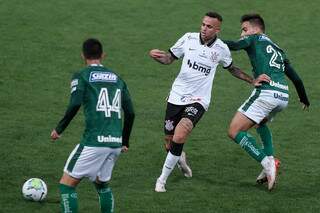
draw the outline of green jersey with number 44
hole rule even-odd
[[[72,110],[75,105],[82,105],[83,107],[85,118],[85,129],[81,143],[84,145],[89,146],[121,147],[123,143],[122,114],[122,110],[124,110],[124,114],[134,114],[131,99],[125,82],[121,79],[115,73],[101,65],[91,65],[82,70],[74,75],[71,82],[71,95],[70,104],[66,113],[65,118],[61,120],[56,129],[60,133],[62,132],[71,120],[74,115],[72,115]],[[128,141],[128,137],[124,139]]]
[[[278,45],[274,43],[264,34],[257,34],[255,35],[246,36],[237,41],[224,41],[228,46],[232,50],[239,50],[244,49],[247,53],[250,59],[251,64],[253,68],[253,74],[255,78],[262,74],[268,75],[271,79],[271,83],[265,83],[258,88],[264,89],[275,90],[282,92],[288,93],[288,84],[285,77],[285,66],[286,56],[282,49]]]

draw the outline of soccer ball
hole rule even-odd
[[[47,194],[47,187],[44,181],[38,178],[31,178],[24,183],[22,189],[22,193],[25,199],[35,201],[40,201],[44,200]]]

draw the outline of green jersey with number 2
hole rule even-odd
[[[257,88],[263,89],[276,90],[282,92],[288,93],[288,84],[286,80],[284,71],[285,69],[285,64],[286,56],[282,49],[276,44],[271,41],[266,35],[262,34],[258,34],[254,35],[246,36],[235,42],[231,41],[225,41],[225,42],[231,50],[237,50],[244,49],[247,53],[250,59],[251,64],[253,68],[253,74],[255,78],[262,74],[268,75],[271,79],[271,83],[265,83]]]

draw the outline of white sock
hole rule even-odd
[[[167,155],[166,159],[163,166],[162,172],[159,178],[161,182],[166,183],[166,181],[168,177],[171,173],[178,161],[180,157],[181,156],[176,156],[174,155],[169,151]]]

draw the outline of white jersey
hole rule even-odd
[[[186,33],[171,47],[169,51],[175,59],[183,58],[181,69],[172,86],[168,100],[171,103],[177,105],[185,105],[197,102],[199,103],[207,110],[209,106],[211,97],[211,93],[213,81],[218,64],[221,64],[224,68],[228,68],[232,63],[231,53],[227,45],[217,38],[213,41],[205,45],[200,37],[200,33]]]

